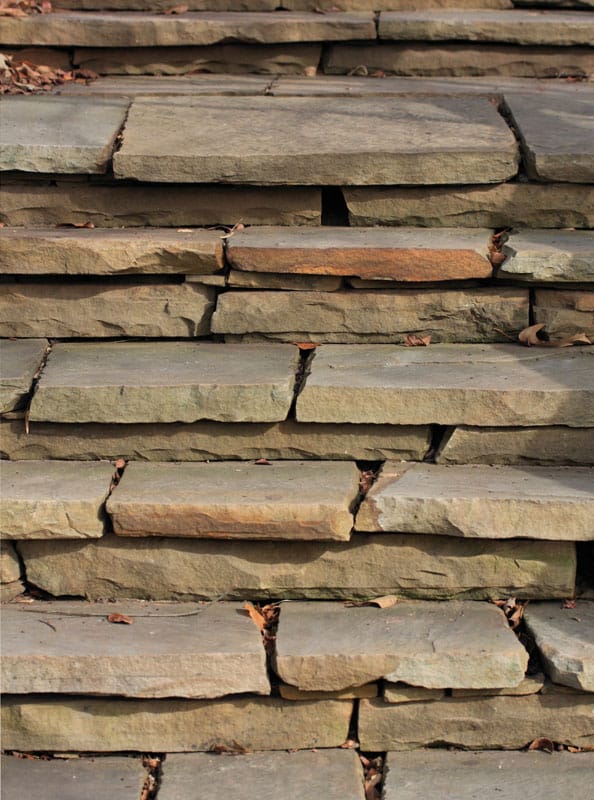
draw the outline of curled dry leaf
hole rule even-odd
[[[127,615],[122,614],[118,613],[111,613],[107,618],[108,622],[116,624],[124,624],[129,625],[133,623],[133,618]]]
[[[295,342],[294,344],[298,347],[300,351],[307,351],[316,349],[319,345],[318,343],[306,342]]]
[[[528,751],[539,750],[549,753],[553,753],[555,749],[555,745],[553,741],[546,737],[539,737],[531,742],[528,746]]]
[[[255,466],[256,465],[272,465],[272,462],[265,458],[259,458],[254,461]]]
[[[563,601],[562,608],[565,609],[574,609],[576,606],[576,600],[574,599],[567,599]]]
[[[376,472],[373,470],[366,470],[361,472],[359,483],[359,490],[363,496],[368,493],[374,482],[376,477]]]
[[[592,344],[591,340],[588,338],[584,332],[577,333],[571,336],[555,341],[551,341],[548,334],[544,329],[545,323],[538,323],[522,330],[517,337],[519,341],[527,346],[553,347],[556,348],[568,347],[577,343],[586,344]]]
[[[304,70],[304,76],[309,77],[316,77],[317,73],[317,67],[312,65],[308,66],[306,66]]]
[[[263,631],[265,626],[266,621],[264,616],[259,609],[258,609],[250,602],[245,602],[243,607],[249,616],[252,621],[258,627],[260,631]]]
[[[415,334],[408,334],[405,339],[404,346],[410,347],[415,346],[429,346],[431,342],[431,335],[421,337]]]
[[[353,739],[348,739],[339,746],[343,749],[355,749],[359,747],[359,742]]]
[[[389,608],[395,606],[399,602],[398,598],[394,595],[387,595],[376,598],[367,601],[365,605],[372,606],[376,606],[382,609]]]

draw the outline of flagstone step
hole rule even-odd
[[[561,291],[537,289],[534,295],[534,319],[536,323],[543,323],[546,327],[547,332],[555,338],[562,338],[584,332],[589,339],[594,338],[594,292],[588,291]]]
[[[271,11],[283,9],[288,10],[305,10],[309,11],[324,10],[365,10],[411,8],[412,0],[326,0],[319,3],[315,0],[282,0],[282,4],[275,0],[188,0],[183,4],[191,11]],[[63,9],[86,10],[105,10],[164,11],[170,8],[170,0],[54,0],[53,7]],[[439,8],[451,6],[457,8],[508,8],[512,6],[511,0],[417,0],[413,5],[418,8]],[[569,7],[573,5],[584,6],[591,5],[591,0],[517,0],[516,5],[550,4]]]
[[[1,364],[0,387],[0,410],[2,414],[13,411],[23,406],[30,391],[34,377],[40,368],[49,344],[46,339],[12,340],[0,339],[0,358]]]
[[[79,95],[123,96],[132,97],[140,95],[166,96],[181,95],[259,95],[268,94],[275,78],[271,76],[241,75],[228,75],[199,74],[195,75],[144,75],[101,77],[87,84],[74,81],[56,87],[53,93],[66,96]]]
[[[506,257],[498,272],[498,278],[514,279],[538,282],[594,282],[594,234],[590,231],[561,230],[552,232],[545,230],[534,229],[512,233],[503,246],[502,251]]]
[[[594,469],[579,467],[448,466],[425,464],[407,465],[401,462],[386,462],[378,479],[365,498],[357,514],[355,526],[358,531],[400,531],[471,537],[594,540]]]

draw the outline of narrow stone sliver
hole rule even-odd
[[[25,403],[33,385],[34,379],[42,364],[49,344],[46,338],[10,341],[12,340],[0,340],[0,358],[2,366],[2,374],[0,380],[0,410],[2,414],[21,409]]]

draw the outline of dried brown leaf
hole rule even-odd
[[[553,753],[555,749],[555,745],[553,741],[549,738],[545,737],[539,737],[531,742],[528,746],[528,751],[538,750],[543,751],[549,753]]]
[[[304,76],[309,77],[316,77],[317,73],[317,67],[312,65],[304,67],[304,73],[303,71]]]
[[[421,337],[415,334],[408,334],[405,339],[404,345],[408,347],[419,346],[429,346],[431,342],[431,335]]]
[[[537,323],[539,324],[532,325],[525,328],[519,333],[518,338],[519,341],[527,346],[536,346],[541,345],[544,339],[538,337],[538,333],[544,329],[545,325],[544,323]]]
[[[576,606],[576,600],[574,599],[567,599],[563,601],[562,608],[565,609],[574,609]]]
[[[577,343],[586,344],[593,344],[583,331],[559,340],[551,341],[548,335],[544,329],[545,323],[538,323],[522,330],[518,336],[519,341],[527,346],[534,346],[560,348],[572,346]]]
[[[359,747],[359,742],[353,739],[348,739],[340,745],[340,748],[345,749],[355,749]]]
[[[382,609],[389,608],[395,606],[399,601],[398,597],[394,595],[387,595],[376,598],[367,601],[365,605],[370,606],[376,606]]]
[[[260,631],[264,630],[266,620],[261,611],[254,606],[251,602],[245,602],[243,608],[247,613],[254,624],[258,627]]]
[[[254,461],[255,466],[256,465],[272,465],[272,462],[265,458],[259,458]]]
[[[116,624],[124,624],[129,625],[133,623],[133,618],[127,615],[122,614],[118,613],[111,613],[107,618],[108,622]]]
[[[294,344],[298,347],[300,351],[307,351],[316,349],[319,345],[318,343],[308,342],[295,342]]]

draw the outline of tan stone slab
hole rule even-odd
[[[361,686],[348,689],[328,692],[320,691],[303,691],[289,684],[281,683],[278,686],[280,696],[284,699],[295,701],[313,700],[336,699],[347,700],[365,698],[374,698],[378,696],[378,685],[374,683],[365,684]]]
[[[264,465],[230,462],[208,463],[130,463],[106,505],[116,534],[127,536],[164,536],[240,539],[281,539],[348,540],[353,526],[352,507],[358,494],[360,474],[354,463],[319,461],[283,461]]]
[[[21,576],[21,569],[19,559],[11,542],[3,542],[0,551],[0,583],[4,584],[13,582],[19,580]]]
[[[517,173],[518,156],[515,138],[492,104],[483,97],[434,97],[423,100],[387,98],[381,105],[363,98],[232,97],[222,104],[215,98],[170,98],[165,103],[141,97],[132,102],[120,150],[114,156],[115,177],[160,182],[207,182],[301,185],[470,183],[474,182],[491,183],[509,179]],[[365,118],[365,125],[353,127],[353,117]]]
[[[101,537],[104,532],[104,516],[103,505],[107,497],[114,468],[110,462],[97,462],[75,463],[63,461],[33,461],[13,462],[1,461],[3,490],[1,501],[2,512],[1,539],[51,539]]]
[[[215,700],[186,700],[166,699],[156,700],[81,698],[41,696],[29,700],[18,695],[6,695],[1,713],[3,725],[3,746],[8,750],[64,752],[100,752],[129,751],[150,752],[209,751],[219,744],[233,750],[238,745],[250,750],[277,750],[339,747],[347,737],[353,703],[346,701],[323,701],[296,703],[275,698],[244,697]]]
[[[0,233],[0,274],[55,275],[195,274],[209,274],[223,268],[223,246],[220,232],[198,229],[176,230],[168,228],[156,229],[59,229],[53,228],[26,230],[19,228],[1,228]]]
[[[491,277],[492,269],[488,257],[488,248],[492,231],[487,230],[463,231],[454,228],[429,230],[408,228],[378,229],[324,227],[303,229],[261,228],[252,227],[238,233],[227,242],[227,257],[232,267],[239,270],[317,275],[344,275],[403,282],[412,281],[435,281]]]
[[[271,692],[266,670],[266,658],[259,630],[237,604],[217,603],[208,605],[127,603],[121,604],[61,601],[33,609],[29,606],[14,606],[3,613],[3,650],[1,658],[3,692],[15,694],[44,693],[82,695],[86,694],[152,698],[163,697],[211,698],[244,693],[266,695]],[[107,617],[114,612],[130,616],[134,622],[130,625],[113,625]]]
[[[196,275],[184,276],[187,283],[199,283],[208,286],[223,287],[227,287],[227,279],[225,274],[217,274],[213,275]]]
[[[0,603],[8,603],[13,601],[17,597],[25,591],[25,587],[21,580],[4,584],[0,584]]]
[[[129,11],[164,12],[171,8],[170,0],[55,0],[52,4],[54,8],[78,10],[106,10]],[[278,6],[277,0],[187,0],[183,5],[191,11],[270,11],[275,10]]]
[[[108,343],[56,344],[53,349],[30,406],[31,421],[121,423],[146,422],[190,422],[206,419],[228,422],[273,422],[285,419],[291,404],[299,355],[296,347],[279,345],[230,346],[207,342]]]
[[[536,738],[544,735],[557,743],[579,747],[594,745],[594,720],[592,695],[555,693],[545,695],[535,694],[522,697],[512,696],[487,697],[478,699],[462,698],[445,698],[438,702],[387,704],[380,700],[360,700],[359,721],[359,735],[362,749],[371,751],[392,750],[410,750],[433,745],[450,746],[466,749],[495,749],[510,750],[523,748]]]
[[[405,597],[446,600],[450,598],[491,599],[513,596],[541,599],[566,598],[574,592],[576,564],[575,543],[567,542],[516,540],[483,541],[424,535],[382,534],[354,536],[349,543],[223,541],[107,536],[84,547],[74,542],[20,542],[19,547],[30,582],[54,595],[83,596],[87,598],[212,599],[224,594],[231,599],[333,599],[370,598],[392,593]],[[147,562],[151,565],[150,582],[146,574]]]
[[[534,306],[534,319],[536,323],[544,323],[546,330],[553,339],[558,339],[584,332],[590,339],[594,339],[594,291],[561,291],[537,289],[535,293]]]
[[[485,538],[527,538],[576,541],[594,539],[594,470],[586,467],[555,467],[463,465],[456,466],[386,462],[380,476],[363,501],[356,518],[356,529],[360,531],[399,531]]]
[[[407,703],[425,701],[439,700],[445,697],[445,690],[437,689],[429,689],[422,687],[412,686],[397,682],[384,681],[382,697],[385,703]]]
[[[398,681],[430,689],[455,688],[494,688],[517,685],[523,680],[529,656],[511,630],[503,612],[493,604],[451,600],[447,604],[424,601],[402,601],[389,608],[358,607],[346,608],[341,603],[290,603],[282,606],[273,659],[274,669],[282,680],[306,691],[330,691],[348,688],[382,678],[392,682]]]
[[[533,675],[527,675],[521,683],[517,686],[498,689],[453,689],[451,693],[451,697],[472,697],[509,695],[510,696],[522,696],[535,694],[541,691],[545,685],[545,677],[543,673],[538,673]]]
[[[145,75],[101,77],[88,84],[71,81],[55,88],[55,93],[69,96],[76,95],[125,96],[129,97],[142,96],[203,95],[248,95],[265,94],[271,82],[270,78],[251,75],[238,75],[222,77],[215,75],[202,74],[200,75],[186,75],[162,76]]]
[[[318,291],[322,292],[331,291],[337,291],[342,286],[342,280],[339,276],[323,275],[301,275],[266,272],[268,273],[247,272],[231,269],[228,276],[228,286],[233,288],[254,289],[268,289],[288,291]]]
[[[18,341],[0,340],[0,364],[1,368],[0,383],[0,412],[5,413],[19,408],[23,405],[32,386],[33,379],[39,368],[45,355],[49,343],[44,339],[19,340]]]
[[[512,233],[502,249],[507,258],[498,271],[498,277],[507,279],[511,278],[539,282],[594,282],[594,234],[589,231],[563,230],[556,231],[538,230],[530,230]]]

